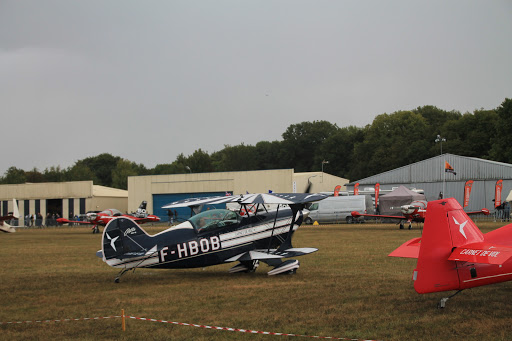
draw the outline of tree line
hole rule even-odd
[[[9,184],[93,180],[96,185],[127,189],[127,176],[235,171],[295,168],[295,172],[321,171],[323,163],[325,172],[353,181],[439,155],[441,146],[434,141],[439,135],[447,140],[443,143],[443,152],[503,162],[512,164],[512,99],[506,98],[498,108],[489,110],[480,109],[462,114],[457,111],[446,111],[430,105],[410,110],[378,115],[372,122],[364,127],[341,127],[326,121],[308,121],[290,125],[282,135],[282,141],[261,141],[253,145],[240,144],[235,146],[225,145],[223,149],[210,154],[200,148],[187,157],[181,152],[172,163],[155,165],[152,169],[120,157],[105,153],[77,161],[74,165],[64,169],[56,166],[40,171],[36,168],[27,171],[11,166],[0,179],[0,184]]]

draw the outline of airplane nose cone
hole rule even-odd
[[[302,210],[303,218],[304,220],[309,216],[310,212],[309,210],[305,209]]]

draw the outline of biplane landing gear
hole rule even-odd
[[[268,272],[268,275],[289,274],[295,274],[300,265],[299,261],[297,260],[288,260],[284,262],[283,262],[277,266],[272,270]]]
[[[252,261],[242,261],[238,264],[230,269],[229,272],[230,273],[244,272],[247,273],[255,272],[257,268],[259,265],[259,260],[256,260]]]
[[[448,297],[444,298],[442,298],[439,302],[437,306],[438,309],[442,309],[445,308],[446,302],[451,298],[452,298],[461,292],[462,292],[462,290],[458,290],[458,291]]]
[[[120,281],[121,276],[125,273],[130,270],[133,270],[131,269],[126,268],[124,269],[123,269],[119,272],[117,276],[114,280],[115,283],[119,283]],[[132,269],[135,270],[135,268]]]

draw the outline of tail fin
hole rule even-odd
[[[149,251],[148,247],[150,247],[149,239],[151,238],[139,225],[129,218],[123,217],[118,217],[120,218],[113,219],[107,224],[103,232],[102,243],[103,247],[102,249],[104,259],[108,261],[110,259],[124,259],[144,256]]]
[[[144,218],[148,216],[146,208],[147,206],[147,201],[142,201],[139,207],[135,213],[134,216],[140,218]]]
[[[465,244],[483,242],[484,238],[479,229],[463,210],[459,203],[452,198],[433,201],[428,203],[423,233],[418,257],[417,268],[415,269],[413,278],[415,281],[414,285],[415,289],[418,293],[425,293],[460,289],[460,285],[458,272],[455,261],[448,260],[454,249]]]
[[[13,215],[15,218],[19,218],[20,216],[20,215],[18,207],[16,200],[17,199],[13,199]]]

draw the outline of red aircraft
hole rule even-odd
[[[122,214],[119,210],[115,209],[109,209],[99,212],[87,212],[85,221],[73,221],[63,218],[57,219],[57,222],[61,224],[69,223],[84,224],[92,224],[93,233],[99,233],[98,225],[104,226],[107,224],[113,219],[121,216],[130,218],[138,223],[155,222],[160,221],[160,218],[154,215],[149,215],[146,210],[147,202],[143,201],[135,213],[131,214]]]
[[[493,231],[483,234],[459,204],[453,197],[429,202],[422,237],[413,239],[403,244],[389,255],[395,257],[418,258],[417,265],[413,273],[414,287],[419,294],[456,290],[456,293],[440,300],[438,308],[444,308],[447,300],[465,289],[512,280],[512,261],[508,261],[512,256],[512,224],[507,225]]]
[[[404,229],[404,222],[409,222],[409,229],[412,229],[412,222],[422,223],[425,221],[426,213],[427,202],[423,200],[415,201],[408,205],[402,205],[400,209],[403,216],[381,215],[362,214],[356,211],[351,212],[351,214],[355,219],[361,216],[366,217],[386,218],[391,219],[399,219],[400,229]],[[479,211],[468,212],[465,214],[475,214],[482,213],[485,215],[489,215],[490,211],[484,207],[483,209]]]

